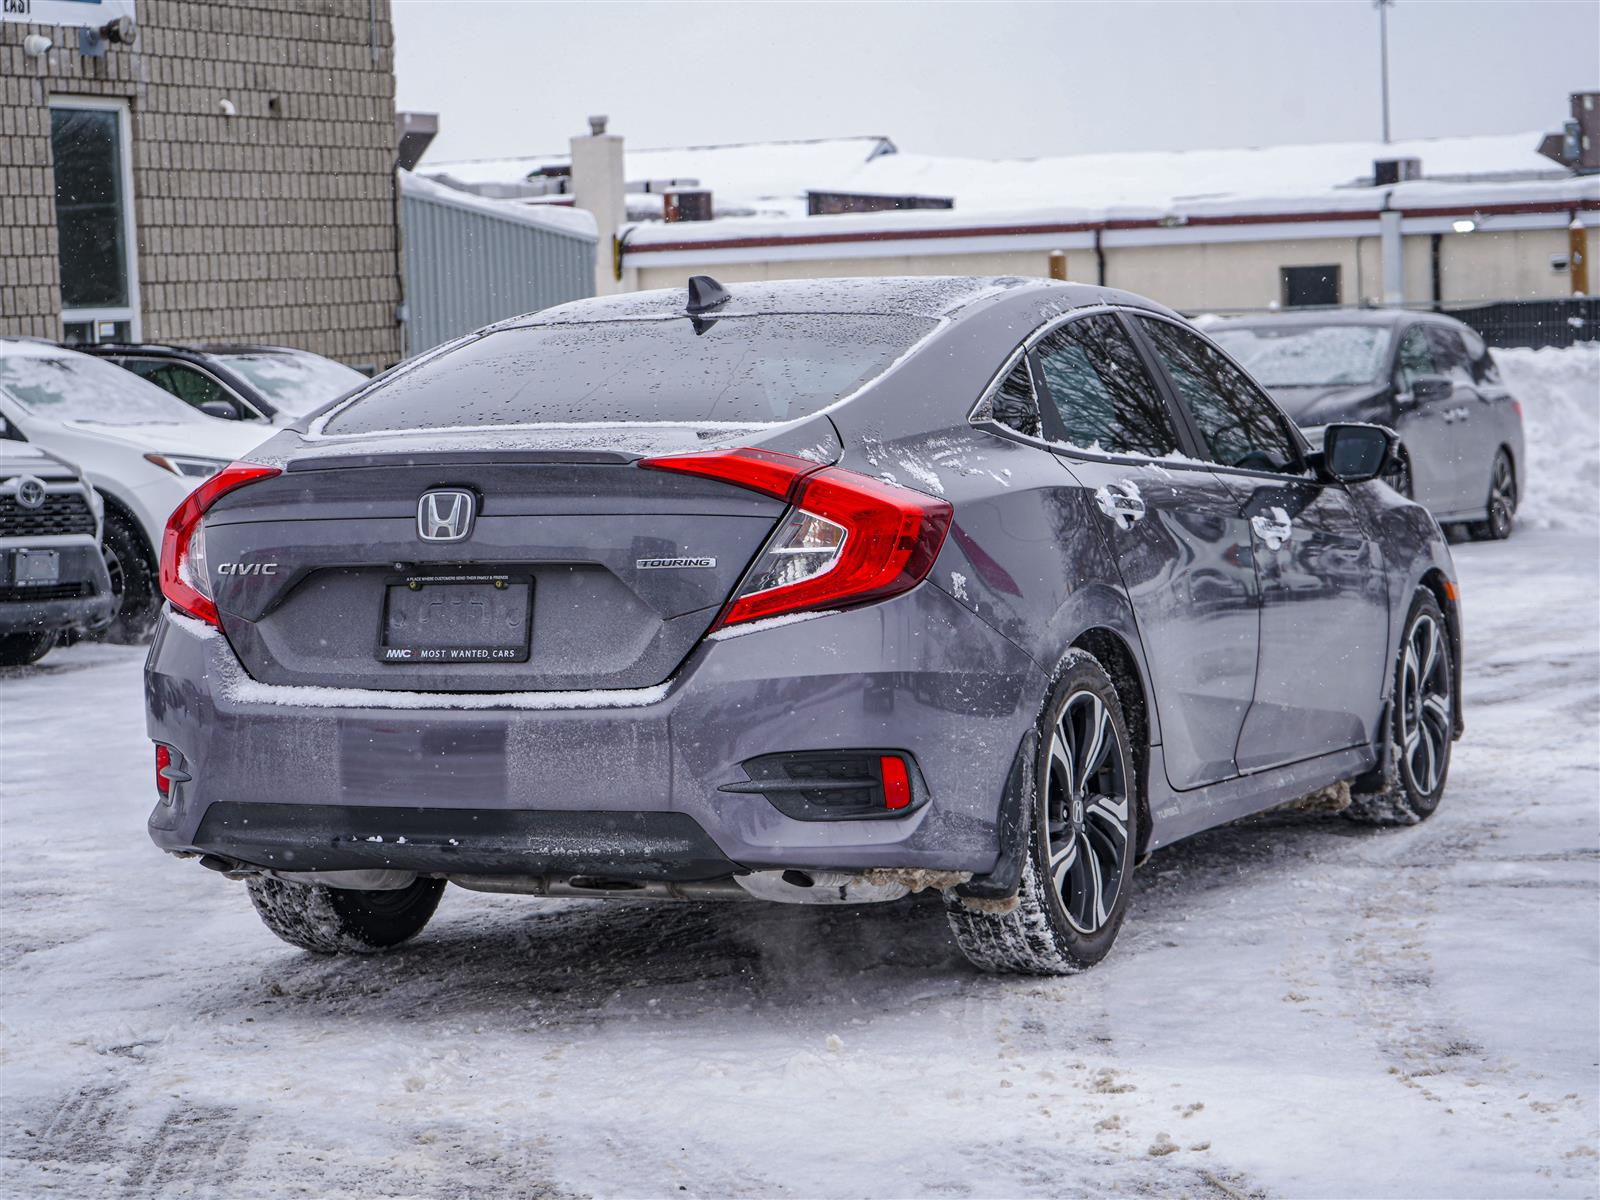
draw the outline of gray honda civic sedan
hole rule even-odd
[[[1317,452],[1230,356],[1170,310],[1118,290],[1013,278],[864,279],[730,285],[696,276],[686,288],[577,302],[489,327],[397,367],[203,483],[168,524],[161,566],[167,600],[145,676],[158,796],[148,828],[158,846],[245,883],[263,922],[287,942],[319,952],[383,950],[421,931],[446,886],[543,896],[853,903],[940,891],[960,949],[985,970],[1062,974],[1094,964],[1111,949],[1143,856],[1186,835],[1326,789],[1356,820],[1417,823],[1439,804],[1459,719],[1460,608],[1449,550],[1432,516],[1381,481],[1394,436],[1378,425],[1331,424]]]

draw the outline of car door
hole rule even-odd
[[[1437,514],[1455,511],[1462,503],[1458,473],[1453,464],[1454,453],[1453,419],[1446,416],[1457,402],[1453,394],[1428,398],[1417,396],[1415,385],[1418,379],[1444,376],[1444,372],[1435,357],[1433,345],[1422,323],[1411,324],[1400,338],[1396,363],[1396,413],[1394,425],[1406,452],[1410,470],[1412,498]]]
[[[1447,457],[1453,485],[1450,512],[1486,507],[1494,451],[1499,443],[1492,415],[1484,402],[1466,343],[1455,328],[1434,322],[1423,325],[1436,368],[1452,383],[1452,393],[1442,412],[1447,442]]]
[[[1374,724],[1387,666],[1388,609],[1385,567],[1379,546],[1368,534],[1345,486],[1319,481],[1303,467],[1303,445],[1286,416],[1231,358],[1192,329],[1161,317],[1141,316],[1137,321],[1221,481],[1231,493],[1234,514],[1247,523],[1260,596],[1258,661],[1253,697],[1240,734],[1235,757],[1241,771],[1256,771],[1366,743]]]
[[[1095,498],[1100,530],[1115,558],[1143,645],[1160,722],[1166,775],[1173,789],[1188,789],[1237,775],[1234,749],[1255,688],[1258,630],[1256,577],[1250,558],[1250,533],[1229,491],[1205,465],[1179,453],[1187,448],[1169,401],[1157,385],[1121,316],[1104,311],[1069,320],[1040,339],[1032,353],[1045,435],[1066,471]]]

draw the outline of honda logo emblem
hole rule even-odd
[[[472,532],[476,507],[476,498],[472,492],[456,489],[440,489],[424,493],[419,500],[417,519],[418,536],[423,540],[433,542],[458,542],[466,539]]]

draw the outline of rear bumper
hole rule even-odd
[[[150,816],[150,835],[163,849],[209,853],[283,871],[387,866],[433,874],[590,874],[621,879],[696,879],[748,868],[991,870],[998,855],[997,817],[1011,761],[1043,695],[1046,679],[1030,659],[946,594],[926,585],[886,603],[702,642],[667,685],[634,691],[455,697],[271,686],[248,679],[225,638],[197,622],[169,615],[161,621],[146,670],[150,736],[176,749],[189,776]],[[928,785],[930,800],[906,816],[866,821],[800,821],[784,816],[764,796],[718,790],[747,778],[739,763],[767,753],[874,747],[910,752]]]

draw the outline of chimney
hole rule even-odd
[[[571,188],[574,206],[590,212],[595,217],[598,233],[595,270],[595,295],[607,295],[623,290],[619,278],[618,233],[626,215],[623,137],[606,133],[607,117],[600,115],[589,117],[590,134],[570,139],[571,163]]]
[[[712,191],[702,189],[675,189],[665,192],[663,199],[663,218],[666,223],[683,222],[710,221],[713,217]]]
[[[1564,123],[1562,132],[1547,134],[1538,148],[1538,152],[1579,174],[1600,173],[1600,92],[1571,93],[1570,100],[1572,118]]]

